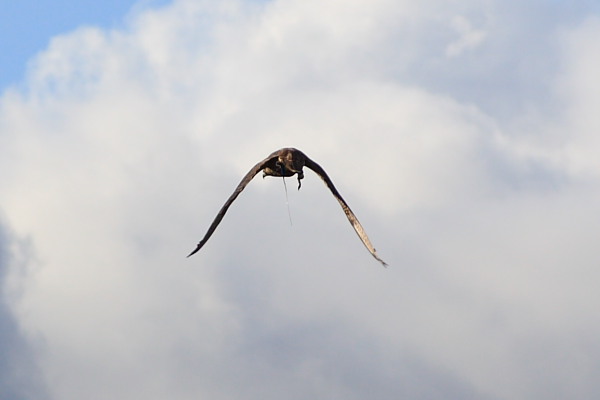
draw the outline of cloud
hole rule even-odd
[[[446,48],[446,55],[450,57],[455,57],[467,50],[475,48],[481,44],[485,39],[486,34],[485,31],[474,29],[466,18],[462,16],[457,16],[451,20],[451,27],[459,34],[459,38],[451,43]]]
[[[568,61],[564,61],[562,74],[558,84],[558,92],[564,96],[566,104],[565,119],[564,124],[572,128],[574,132],[566,147],[566,158],[570,170],[584,174],[597,173],[599,165],[593,151],[599,144],[596,133],[600,127],[600,119],[595,111],[595,106],[600,104],[600,79],[591,72],[600,60],[598,55],[593,50],[594,43],[600,36],[600,17],[590,17],[581,24],[578,28],[564,33],[562,37],[562,44]]]
[[[39,367],[36,362],[33,350],[23,334],[18,321],[13,313],[12,308],[19,295],[18,287],[15,283],[18,279],[20,268],[26,267],[25,263],[21,260],[26,252],[24,243],[17,241],[2,222],[0,226],[0,356],[0,394],[3,399],[11,400],[24,399],[43,399],[47,398],[41,379]]]
[[[21,292],[0,316],[14,329],[10,340],[29,348],[32,364],[38,366],[49,398],[73,399],[310,398],[591,398],[600,391],[597,304],[598,257],[595,244],[599,190],[593,132],[597,122],[593,45],[599,23],[582,11],[580,17],[519,19],[512,31],[502,27],[504,12],[497,4],[381,1],[324,2],[209,2],[182,0],[162,8],[133,13],[122,30],[83,28],[56,38],[32,63],[25,90],[9,89],[0,99],[0,193],[8,224],[17,236],[30,239],[32,255],[15,279]],[[205,248],[191,259],[185,259],[244,173],[271,151],[294,145],[323,165],[359,218],[389,269],[382,269],[361,245],[326,186],[309,171],[299,192],[288,184],[290,227],[281,180],[256,178],[239,197]],[[517,41],[515,32],[547,37],[542,53],[532,40]],[[551,59],[560,61],[536,75],[534,66]],[[521,88],[524,75],[534,80]]]

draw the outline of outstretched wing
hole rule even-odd
[[[348,205],[335,187],[332,181],[322,167],[305,155],[305,166],[312,170],[320,176],[340,204],[349,221],[365,246],[376,260],[377,260],[384,266],[388,266],[383,260],[379,258],[364,229]]]
[[[233,202],[244,189],[247,185],[254,177],[257,174],[267,166],[277,160],[280,151],[276,151],[260,162],[255,165],[243,178],[236,188],[231,196],[230,196],[222,207],[207,231],[203,239],[199,242],[197,246],[187,257],[189,257],[199,251],[208,240],[214,232]]]

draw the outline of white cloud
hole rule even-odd
[[[600,117],[597,111],[600,104],[600,77],[594,73],[596,66],[600,65],[600,56],[596,50],[598,41],[600,37],[600,17],[591,17],[585,21],[577,28],[564,34],[564,47],[566,55],[563,78],[559,83],[559,91],[564,95],[566,104],[565,125],[571,129],[566,148],[566,157],[570,169],[576,172],[599,174],[600,168],[596,151],[600,145],[598,134],[600,130]]]
[[[461,55],[464,51],[473,49],[480,45],[485,40],[486,32],[482,30],[473,28],[469,20],[462,16],[457,16],[452,19],[451,24],[452,28],[456,31],[459,36],[456,40],[450,43],[446,48],[446,56],[453,57]]]
[[[528,29],[558,32],[552,57],[561,60],[559,74],[551,76],[552,100],[536,81],[527,101],[544,106],[490,113],[483,98],[463,95],[485,79],[498,86],[516,77],[495,64],[488,74],[454,62],[467,56],[476,65],[522,60],[522,54],[496,44],[507,37],[493,17],[494,7],[465,2],[452,7],[443,2],[338,1],[206,2],[189,0],[132,15],[126,29],[113,31],[85,28],[57,38],[32,64],[26,92],[5,91],[0,102],[0,168],[2,208],[17,235],[31,239],[36,261],[21,276],[12,271],[23,293],[10,307],[31,343],[51,397],[63,399],[320,398],[589,398],[598,393],[599,347],[595,344],[600,325],[595,315],[598,258],[595,243],[599,192],[594,137],[596,96],[593,44],[598,30],[594,17],[565,28],[559,22],[538,20]],[[240,196],[202,252],[185,259],[239,179],[257,161],[282,146],[296,146],[323,165],[366,228],[378,252],[392,266],[385,271],[366,253],[332,196],[316,176],[308,171],[300,193],[288,184],[293,227],[289,225],[281,181],[256,178]],[[430,27],[454,25],[461,36],[449,45],[449,36],[432,34]],[[550,115],[547,103],[565,105]],[[484,25],[472,16],[489,16]],[[414,81],[410,74],[423,67]]]

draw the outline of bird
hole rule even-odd
[[[263,160],[257,163],[242,179],[230,197],[229,197],[216,216],[202,240],[197,245],[197,246],[187,257],[191,256],[198,252],[206,243],[212,235],[223,218],[231,205],[252,179],[261,171],[263,172],[263,178],[267,176],[282,177],[291,177],[296,174],[298,182],[298,191],[302,185],[301,180],[304,178],[303,167],[307,167],[313,171],[321,178],[337,200],[341,206],[347,218],[364,245],[368,250],[372,256],[384,266],[388,265],[377,254],[364,229],[355,215],[334,185],[330,178],[322,167],[299,150],[295,148],[282,148],[272,153]]]

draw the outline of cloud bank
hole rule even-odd
[[[0,240],[5,255],[14,243],[27,243],[26,257],[2,259],[1,280],[4,296],[0,309],[2,347],[24,356],[23,370],[37,377],[8,387],[12,396],[56,399],[288,399],[439,398],[587,399],[599,396],[600,348],[597,234],[599,230],[599,89],[597,44],[600,39],[599,10],[538,2],[332,1],[211,2],[182,0],[157,9],[131,12],[124,29],[83,28],[54,38],[48,48],[34,59],[23,90],[5,90],[0,100],[0,195],[7,235]],[[299,193],[289,184],[290,227],[282,182],[257,178],[237,200],[208,244],[195,257],[185,259],[244,173],[272,151],[285,146],[298,147],[323,166],[360,219],[389,269],[382,269],[363,248],[328,189],[309,171]],[[0,382],[15,381],[10,364],[0,362]]]

